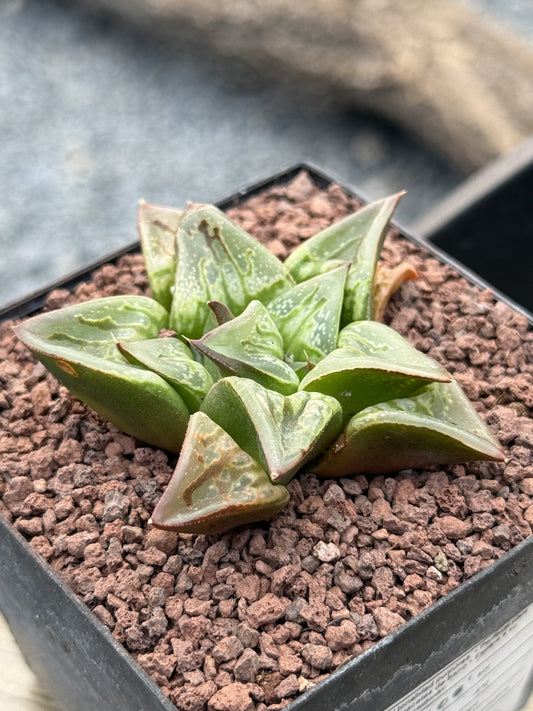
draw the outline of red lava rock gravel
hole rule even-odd
[[[484,463],[403,471],[394,475],[323,480],[302,472],[289,485],[291,500],[287,508],[269,523],[238,529],[220,536],[181,535],[149,529],[147,521],[172,472],[175,458],[124,435],[68,394],[13,336],[9,321],[0,325],[0,510],[128,650],[181,711],[275,711],[433,603],[530,535],[533,522],[533,419],[533,338],[526,319],[427,255],[424,250],[391,232],[384,248],[384,262],[393,266],[406,257],[420,273],[418,281],[405,284],[389,305],[386,322],[451,371],[507,449],[509,460],[503,465]],[[282,257],[297,243],[351,211],[356,204],[336,186],[319,190],[303,172],[287,186],[275,187],[230,210],[230,215]],[[71,293],[62,289],[50,293],[47,308],[119,293],[147,293],[148,286],[141,256],[129,255],[98,270],[90,283],[82,284]]]

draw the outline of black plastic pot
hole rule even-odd
[[[289,706],[289,711],[436,711],[442,709],[449,711],[517,711],[526,700],[533,686],[533,538],[524,542],[353,661],[348,662]],[[92,711],[96,708],[117,711],[176,711],[175,707],[94,615],[78,599],[14,529],[0,515],[0,608],[29,664],[50,694],[68,711]],[[332,179],[312,167],[300,165],[239,193],[220,205],[225,208],[273,184],[287,182],[305,167],[320,186],[327,186]],[[2,311],[1,318],[15,318],[36,311],[45,300],[47,292],[41,292]],[[431,253],[483,288],[486,284],[430,247]],[[89,278],[92,268],[54,286],[69,286]],[[422,241],[408,237],[418,244]]]
[[[495,161],[472,176],[451,193],[416,224],[416,232],[429,240],[481,276],[526,309],[533,313],[533,289],[531,285],[533,269],[533,211],[531,202],[533,193],[533,139],[529,139],[510,154]]]

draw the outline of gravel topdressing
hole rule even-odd
[[[526,319],[391,230],[383,252],[384,263],[394,265],[406,257],[420,273],[418,280],[405,284],[390,303],[385,321],[451,372],[508,451],[506,464],[481,463],[405,471],[392,475],[324,480],[302,472],[288,486],[292,499],[286,509],[269,523],[243,527],[222,535],[179,535],[150,528],[147,521],[174,468],[175,456],[147,446],[122,433],[68,394],[12,335],[12,322],[0,324],[0,510],[136,659],[181,711],[276,711],[345,662],[358,655],[529,536],[533,526],[533,336]],[[297,243],[353,210],[357,203],[336,186],[321,191],[303,172],[288,185],[271,188],[228,213],[282,258]],[[47,309],[101,296],[148,292],[148,284],[141,256],[129,255],[96,271],[91,282],[78,286],[73,293],[58,289],[49,295]]]

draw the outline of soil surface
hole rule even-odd
[[[450,370],[505,447],[509,458],[505,464],[479,463],[403,471],[395,475],[321,480],[302,472],[288,485],[292,497],[286,509],[269,523],[243,527],[220,536],[179,535],[150,528],[147,521],[172,472],[176,456],[147,446],[118,431],[63,389],[12,335],[12,322],[0,325],[0,509],[162,688],[180,711],[275,711],[433,603],[530,535],[533,523],[533,336],[526,319],[392,231],[387,238],[382,261],[391,266],[406,258],[419,270],[420,278],[403,286],[390,303],[385,320],[420,349]],[[282,257],[297,243],[353,210],[357,204],[336,186],[322,191],[302,173],[289,184],[269,190],[230,210],[230,215]],[[96,271],[91,282],[78,286],[73,293],[58,289],[49,295],[47,309],[102,296],[149,292],[141,255],[129,255]]]

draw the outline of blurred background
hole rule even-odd
[[[294,163],[309,160],[372,200],[404,188],[408,191],[396,215],[405,227],[418,223],[469,176],[491,164],[533,135],[533,3],[529,0],[320,0],[293,4],[286,0],[216,0],[0,0],[0,306],[10,303],[136,240],[136,213],[139,198],[182,207],[187,200],[215,202]],[[54,709],[17,656],[17,650],[0,617],[1,689],[10,709]]]
[[[287,14],[290,3],[280,0],[262,4],[234,1],[183,3],[179,0],[88,0],[70,3],[57,0],[2,0],[0,7],[0,229],[0,304],[11,302],[135,240],[138,199],[179,206],[188,201],[216,201],[246,185],[301,160],[310,160],[372,199],[403,188],[409,190],[398,211],[399,221],[408,227],[476,169],[515,146],[532,131],[531,88],[533,61],[533,4],[528,0],[440,0],[420,2],[321,0]],[[357,8],[358,17],[343,23],[343,7]],[[516,79],[515,100],[505,91]]]

